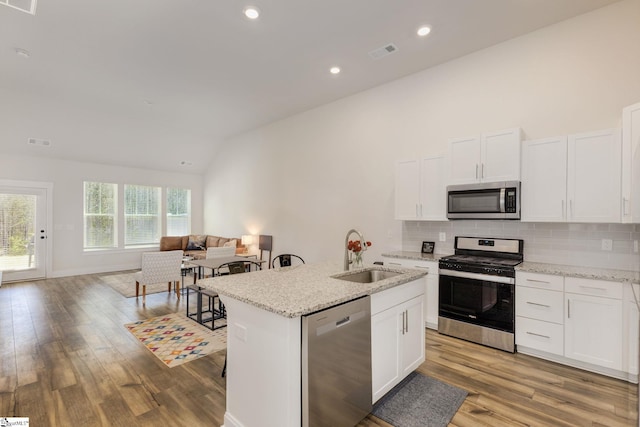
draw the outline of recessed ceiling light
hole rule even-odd
[[[260,12],[258,8],[251,6],[249,6],[244,9],[244,15],[249,19],[254,20],[258,18],[260,14]]]
[[[335,66],[333,67],[331,67],[329,71],[330,71],[330,73],[335,75],[340,73],[341,71],[341,69],[339,67]]]
[[[30,53],[25,49],[19,48],[15,48],[15,53],[19,56],[20,56],[24,58],[28,58],[30,57]]]
[[[426,36],[427,35],[431,32],[431,28],[428,26],[422,26],[417,30],[417,34],[422,37]]]

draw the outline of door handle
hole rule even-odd
[[[409,331],[409,326],[408,328],[409,323],[408,314],[408,310],[405,310],[406,316],[406,332],[408,335]]]

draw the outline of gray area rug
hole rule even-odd
[[[463,390],[417,372],[413,372],[375,404],[371,414],[397,427],[446,427],[449,423],[467,396],[467,392]]]
[[[99,276],[100,280],[127,298],[135,297],[135,272],[140,270],[131,270],[131,271],[111,273],[104,273]],[[155,293],[167,292],[168,283],[161,283],[159,284],[147,285],[146,292],[147,295]],[[140,297],[142,297],[142,286],[140,286]]]

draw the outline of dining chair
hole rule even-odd
[[[142,253],[141,271],[137,272],[134,276],[136,287],[136,298],[139,298],[139,288],[142,284],[142,293],[143,301],[146,297],[146,286],[159,283],[168,283],[168,292],[171,292],[171,285],[174,284],[175,292],[179,299],[180,284],[182,279],[182,268],[183,250],[176,250],[174,251],[150,252]]]
[[[305,264],[304,260],[301,257],[294,254],[282,254],[274,257],[272,264],[272,268],[276,268],[276,266],[281,267],[289,267],[295,265]]]
[[[207,248],[206,259],[222,258],[235,256],[236,247],[231,246],[221,247],[211,247]],[[227,274],[229,273],[227,269],[222,269],[218,268],[218,275],[223,274]],[[212,270],[212,276],[214,273]]]

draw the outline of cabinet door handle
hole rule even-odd
[[[624,197],[623,198],[623,215],[629,215],[628,207],[629,203],[629,199]]]
[[[571,198],[569,201],[569,210],[570,218],[573,219],[574,215],[573,206],[573,202]]]
[[[478,179],[478,166],[480,165],[476,164],[475,167],[475,178]]]
[[[562,206],[561,215],[562,213],[562,219],[565,219],[566,217],[565,205],[565,201],[564,198],[561,202]]]
[[[527,278],[526,281],[531,282],[539,283],[550,284],[550,282],[542,280],[534,279]]]
[[[423,206],[424,205],[420,204],[420,217],[424,216],[423,215]]]
[[[571,300],[567,299],[567,318],[570,319],[570,301]]]
[[[527,331],[526,334],[540,337],[548,339],[550,339],[550,336],[548,336]]]
[[[409,326],[408,328],[409,323],[408,314],[409,316],[408,310],[405,310],[406,316],[406,332],[408,335],[409,331]]]
[[[416,203],[415,208],[416,217],[419,217],[418,208],[418,203],[417,205]]]
[[[537,303],[528,301],[525,303],[532,305],[544,307],[549,308],[551,307],[548,305]]]
[[[480,176],[482,178],[484,178],[484,163],[481,163]]]
[[[388,262],[389,265],[395,265],[400,266],[403,264],[391,262]]]

